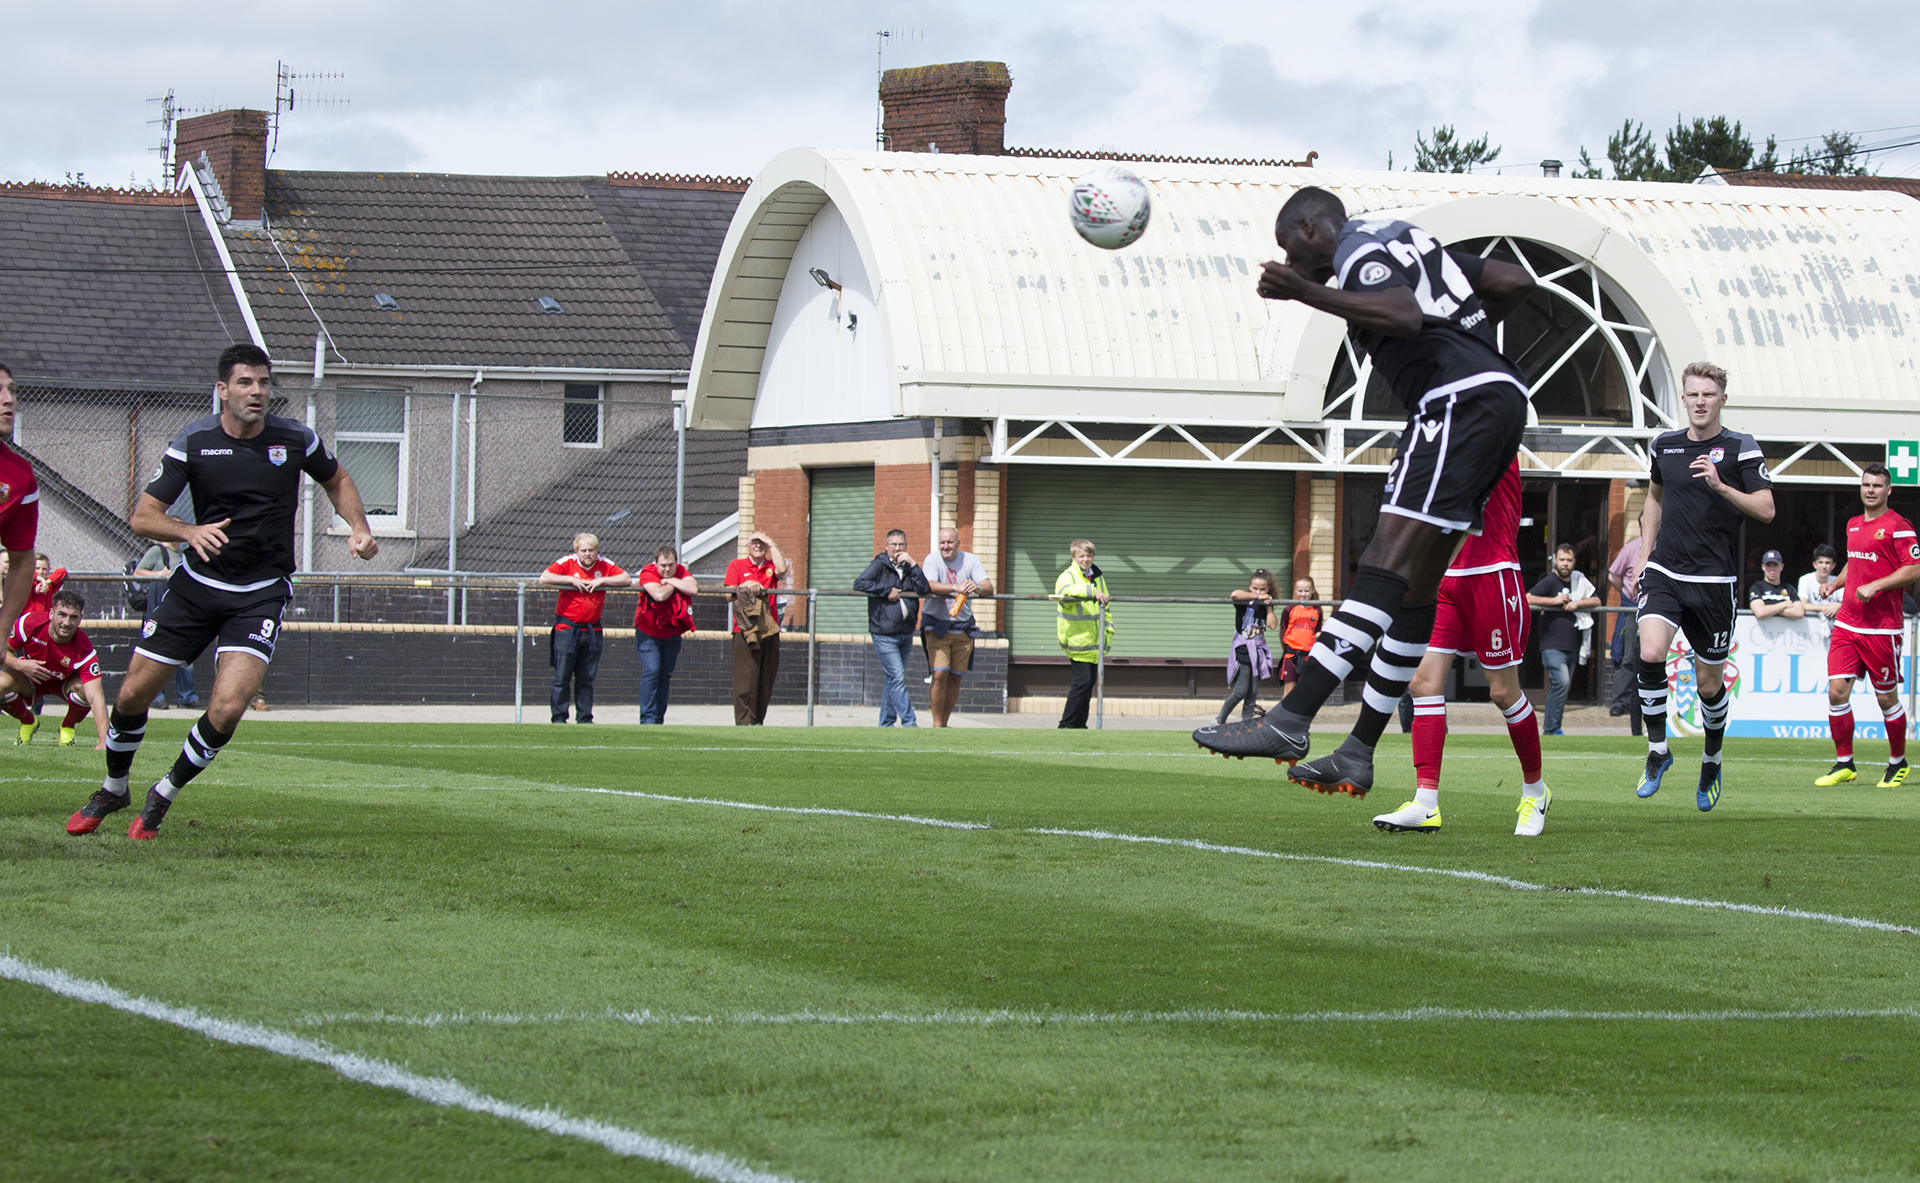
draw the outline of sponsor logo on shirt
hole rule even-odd
[[[1461,327],[1469,329],[1475,326],[1486,319],[1486,310],[1483,308],[1462,319],[1460,323]]]
[[[271,618],[263,618],[257,630],[249,634],[247,639],[260,644],[271,650],[274,644],[274,638],[277,622]]]
[[[199,450],[198,454],[203,457],[210,456],[229,456],[233,455],[233,449],[229,448],[221,449],[212,449],[204,448]]]
[[[0,503],[10,499],[11,493],[10,483],[0,482]]]
[[[1362,265],[1359,274],[1359,282],[1364,285],[1372,285],[1380,283],[1388,279],[1391,273],[1389,267],[1380,261],[1371,261]]]
[[[270,463],[276,466],[281,466],[285,464],[288,455],[287,448],[283,445],[268,446],[267,452]]]

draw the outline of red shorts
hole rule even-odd
[[[1439,585],[1435,623],[1428,651],[1475,656],[1486,669],[1501,669],[1520,665],[1526,649],[1530,616],[1519,572],[1507,569],[1445,578]]]
[[[1828,651],[1828,674],[1830,678],[1848,678],[1866,676],[1877,693],[1892,693],[1901,683],[1901,652],[1903,637],[1898,634],[1871,634],[1859,633],[1837,626],[1832,629]]]

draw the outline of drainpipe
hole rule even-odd
[[[312,571],[315,533],[313,482],[309,476],[302,484],[301,500],[302,504],[303,530],[301,570]],[[325,332],[316,332],[312,377],[306,402],[305,421],[310,430],[315,428],[317,420],[317,391],[323,384],[326,359]]]
[[[931,483],[929,551],[937,550],[940,527],[942,490],[941,485],[941,448],[943,419],[936,415],[933,419],[931,455]]]

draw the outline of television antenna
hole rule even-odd
[[[172,188],[175,182],[172,165],[173,131],[178,111],[174,89],[169,87],[162,96],[148,97],[147,102],[160,104],[158,117],[147,121],[149,126],[158,124],[160,128],[159,142],[153,149],[159,156],[164,188]]]
[[[294,110],[297,100],[309,106],[344,106],[351,102],[350,96],[324,92],[316,94],[307,89],[311,83],[332,83],[344,80],[346,75],[340,71],[295,73],[286,62],[277,62],[277,71],[275,104],[271,122],[271,139],[268,155],[269,161],[277,147],[277,140],[283,114]]]
[[[884,127],[884,102],[881,96],[881,87],[884,76],[884,50],[890,40],[921,40],[924,35],[921,29],[894,28],[877,30],[876,38],[876,148],[883,151],[888,148]]]

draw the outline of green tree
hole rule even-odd
[[[1485,135],[1474,141],[1458,138],[1453,124],[1433,127],[1431,142],[1424,134],[1416,133],[1416,154],[1415,171],[1438,173],[1466,173],[1475,165],[1494,162],[1501,150],[1500,146],[1489,146],[1489,137]]]
[[[1753,143],[1737,120],[1731,123],[1722,115],[1709,119],[1697,117],[1689,123],[1681,117],[1666,137],[1668,179],[1683,182],[1692,182],[1710,168],[1725,171],[1747,170],[1754,161]]]
[[[1575,179],[1603,179],[1603,170],[1593,162],[1587,149],[1583,145],[1580,150],[1580,166],[1572,171],[1571,176]]]
[[[1651,133],[1636,121],[1629,119],[1624,121],[1620,131],[1609,136],[1607,154],[1613,168],[1615,179],[1643,181],[1669,181],[1674,179],[1672,172],[1660,159],[1654,147]]]
[[[1847,132],[1833,131],[1823,136],[1817,145],[1810,145],[1796,152],[1786,166],[1786,171],[1793,173],[1834,176],[1869,176],[1867,163],[1871,156],[1857,136]]]

